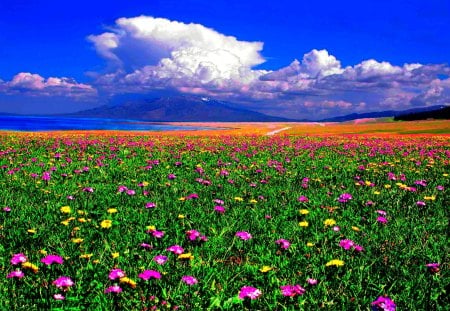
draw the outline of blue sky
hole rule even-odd
[[[124,94],[138,94],[149,98],[163,92],[202,95],[230,101],[251,109],[271,114],[301,117],[312,113],[323,116],[389,109],[402,109],[450,102],[449,60],[450,48],[450,1],[310,1],[171,1],[52,1],[0,1],[0,111],[22,113],[48,113],[80,110],[110,102]],[[150,33],[156,29],[161,33]]]

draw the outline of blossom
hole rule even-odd
[[[375,311],[394,311],[396,310],[396,306],[395,304],[389,297],[379,296],[376,300],[371,303],[372,309]]]
[[[264,266],[260,269],[259,270],[260,272],[265,273],[270,271],[274,269],[273,268],[269,266]]]
[[[190,286],[198,283],[198,281],[195,277],[187,275],[183,276],[181,280],[188,285],[190,285]]]
[[[315,285],[319,282],[318,281],[317,279],[309,278],[308,277],[307,282],[309,285]]]
[[[54,255],[50,254],[41,259],[41,262],[48,266],[54,263],[61,264],[63,264],[64,261],[62,257],[58,255]]]
[[[28,261],[27,257],[22,253],[18,253],[13,255],[10,261],[12,265],[17,265],[21,263],[24,263]]]
[[[385,218],[386,217],[380,216],[376,218],[377,222],[384,224],[385,224],[389,221]]]
[[[288,297],[293,297],[297,295],[302,295],[304,294],[306,290],[304,288],[297,284],[298,285],[288,285],[280,286],[281,292],[283,296]]]
[[[140,279],[147,280],[154,278],[155,279],[159,279],[161,278],[161,274],[157,271],[153,270],[146,270],[144,271],[138,275]]]
[[[182,254],[184,251],[184,250],[181,246],[177,245],[173,245],[173,246],[168,247],[166,250],[175,254],[178,255]]]
[[[303,222],[299,222],[299,226],[302,227],[308,227],[309,225],[310,224],[306,221],[301,221]]]
[[[324,221],[324,225],[327,226],[332,226],[336,224],[336,221],[333,219],[327,219]]]
[[[52,282],[56,287],[61,288],[67,288],[73,286],[74,284],[73,280],[69,277],[65,276],[62,276]]]
[[[240,289],[239,296],[238,294],[239,299],[243,300],[246,298],[255,299],[259,298],[262,294],[262,293],[259,289],[249,286],[245,286]]]
[[[429,263],[425,265],[429,270],[430,272],[435,273],[439,272],[440,270],[440,264],[438,263]]]
[[[283,249],[288,249],[290,246],[291,245],[289,241],[284,239],[280,239],[274,242],[279,245],[281,245],[279,246]]]
[[[3,211],[8,212],[12,211],[11,210],[11,208],[7,206],[3,208]]]
[[[334,259],[326,263],[327,268],[329,266],[335,266],[337,267],[342,266],[344,265],[344,261],[336,259]]]
[[[216,211],[216,212],[221,214],[225,213],[225,208],[222,206],[218,205],[214,207],[214,211]]]
[[[236,236],[243,240],[248,240],[252,238],[252,235],[249,233],[245,231],[240,231],[235,234],[235,236]]]
[[[152,202],[147,202],[145,206],[147,208],[155,208],[156,207],[156,203]]]
[[[22,268],[26,269],[30,269],[31,270],[35,273],[37,273],[39,270],[39,268],[35,265],[29,262],[23,262],[22,264]]]
[[[342,203],[346,203],[352,199],[353,198],[351,194],[347,193],[344,193],[340,195],[338,199],[338,202]]]
[[[71,213],[71,209],[70,206],[62,206],[60,209],[61,212],[65,214],[67,214]]]
[[[299,210],[299,212],[301,215],[305,215],[309,214],[309,211],[306,209],[303,209]]]
[[[303,195],[299,197],[298,200],[300,202],[305,203],[309,201],[309,200],[305,195],[304,197]]]
[[[158,255],[153,258],[153,259],[157,264],[162,265],[167,261],[168,257],[167,256],[159,255]]]
[[[191,260],[195,257],[190,253],[182,253],[184,254],[180,254],[178,257],[178,259],[183,260]]]
[[[128,285],[133,288],[137,287],[136,286],[136,282],[133,280],[127,277],[121,277],[120,279],[120,283],[124,283]]]
[[[20,279],[20,278],[24,277],[24,273],[20,270],[17,270],[10,272],[7,276],[6,278],[16,278]]]
[[[425,202],[421,201],[417,201],[416,204],[418,206],[424,206],[427,204]]]
[[[110,280],[116,280],[114,279],[125,277],[125,272],[123,270],[119,269],[112,269],[109,274],[109,276],[108,276]]]
[[[63,300],[66,298],[61,294],[54,294],[53,297],[55,300]]]
[[[112,221],[110,220],[103,220],[100,224],[101,228],[102,228],[106,229],[111,227],[112,225]]]
[[[103,291],[107,294],[108,293],[120,293],[122,292],[122,288],[121,287],[117,285],[114,285],[109,287]]]
[[[353,241],[348,239],[344,239],[339,242],[339,246],[345,249],[345,250],[349,250],[351,248],[355,245]]]

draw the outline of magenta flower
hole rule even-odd
[[[130,196],[132,196],[136,194],[135,190],[129,189],[127,191],[126,189],[126,194]]]
[[[297,295],[302,295],[304,294],[306,290],[304,288],[297,284],[298,285],[288,285],[280,286],[281,292],[283,296],[288,297],[293,297]]]
[[[153,248],[152,245],[145,243],[141,243],[140,246],[145,249],[152,249]]]
[[[340,227],[338,226],[334,226],[332,229],[333,231],[338,232],[340,231]]]
[[[259,289],[249,286],[246,286],[242,287],[238,295],[239,299],[243,300],[246,298],[253,299],[251,300],[259,298],[262,294],[262,293]]]
[[[63,300],[66,298],[61,294],[54,294],[53,297],[55,300]]]
[[[307,282],[309,285],[315,285],[319,282],[318,281],[317,279],[309,278],[308,277]]]
[[[305,203],[309,201],[309,199],[305,196],[300,196],[298,199],[299,202]]]
[[[193,194],[189,194],[185,199],[187,200],[198,199],[199,197],[199,195],[195,193],[191,193]]]
[[[13,255],[10,261],[12,265],[17,265],[28,261],[27,257],[22,253],[18,253]]]
[[[163,231],[153,230],[152,229],[151,233],[153,237],[157,238],[161,238],[163,237],[165,233]]]
[[[157,264],[162,265],[168,260],[168,256],[158,255],[153,258],[153,259]]]
[[[84,193],[85,192],[92,193],[94,192],[94,189],[91,187],[87,187],[83,188]]]
[[[245,231],[240,231],[235,234],[235,236],[236,236],[243,240],[248,240],[252,238],[252,235],[249,233]]]
[[[372,310],[377,311],[394,311],[396,310],[396,306],[395,304],[389,297],[379,296],[376,300],[371,303],[372,309]]]
[[[41,259],[41,262],[48,266],[54,263],[61,264],[63,264],[64,261],[62,257],[58,255],[54,255],[50,254]]]
[[[200,232],[196,230],[188,230],[186,233],[189,240],[194,241],[199,237],[200,237]]]
[[[387,215],[386,211],[382,210],[377,210],[376,213],[377,211],[378,215],[382,216],[386,216]]]
[[[51,176],[49,172],[43,172],[42,176],[42,180],[47,181],[49,181],[51,178]]]
[[[348,239],[344,239],[339,242],[339,246],[345,249],[345,250],[349,250],[350,248],[354,247],[355,243],[351,240]]]
[[[422,207],[426,205],[426,203],[422,201],[417,201],[416,204],[417,206],[421,206]]]
[[[429,270],[432,273],[436,273],[440,271],[440,264],[438,263],[430,263],[425,265]]]
[[[174,174],[168,174],[167,178],[170,180],[172,180],[176,179],[176,175]]]
[[[344,193],[340,195],[338,199],[338,202],[342,203],[346,203],[352,199],[353,198],[351,194],[347,193]]]
[[[443,191],[445,189],[444,186],[440,185],[436,186],[436,189],[439,191]]]
[[[16,270],[11,272],[7,275],[7,278],[17,278],[19,279],[24,277],[24,273],[20,270]]]
[[[389,221],[384,217],[380,216],[376,218],[377,222],[384,224],[385,224]]]
[[[355,244],[354,249],[356,252],[360,252],[364,251],[364,248],[360,245],[356,245]]]
[[[11,210],[11,208],[7,206],[3,208],[3,211],[8,212],[12,211]]]
[[[109,276],[108,276],[110,280],[114,280],[120,278],[125,277],[125,272],[123,270],[119,269],[112,269],[109,274]]]
[[[186,275],[184,276],[183,276],[181,280],[186,284],[191,286],[198,283],[198,281],[195,277],[187,275]]]
[[[121,184],[118,188],[118,192],[121,193],[127,191],[128,189],[126,186],[122,185]]]
[[[291,243],[287,240],[283,239],[280,239],[274,242],[279,245],[281,245],[279,246],[283,249],[288,249],[290,247]]]
[[[74,285],[74,284],[73,280],[69,277],[65,276],[62,276],[52,282],[55,286],[59,288],[63,288],[65,289]]]
[[[177,245],[173,245],[166,249],[166,250],[175,254],[178,255],[182,254],[184,251],[184,250],[181,246]]]
[[[147,208],[155,208],[156,207],[156,203],[152,202],[147,202],[145,206]]]
[[[225,213],[225,208],[222,206],[219,205],[214,207],[214,211],[216,211],[216,212],[221,214]]]
[[[219,199],[214,199],[213,202],[219,205],[224,205],[224,201]]]
[[[159,279],[161,278],[161,274],[157,271],[153,270],[146,270],[139,274],[139,278],[140,278],[144,280],[148,280],[153,278],[154,279]]]
[[[105,289],[104,293],[108,294],[109,293],[113,293],[117,294],[122,292],[122,288],[121,287],[117,285],[112,285],[114,286],[111,286],[106,289]]]

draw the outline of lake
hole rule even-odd
[[[21,131],[30,131],[34,132],[43,131],[72,130],[113,130],[136,131],[165,131],[188,130],[195,130],[212,129],[211,127],[191,126],[178,126],[149,122],[130,120],[109,119],[95,118],[81,118],[59,117],[24,116],[23,116],[0,116],[0,130]]]

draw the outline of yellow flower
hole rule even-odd
[[[313,243],[309,242],[307,242],[306,246],[308,247],[312,247],[315,245]]]
[[[110,228],[112,225],[112,221],[110,220],[103,220],[100,224],[101,227],[104,228]]]
[[[177,200],[181,201],[185,201],[187,199],[185,197],[181,197]]]
[[[299,226],[302,227],[308,227],[309,225],[310,224],[306,221],[303,221],[299,223]]]
[[[85,211],[81,210],[77,210],[77,213],[80,215],[84,215],[87,213]]]
[[[82,223],[85,223],[87,220],[84,218],[78,218],[78,221]]]
[[[298,212],[302,215],[306,215],[309,214],[309,211],[306,209],[302,209]]]
[[[153,225],[149,225],[151,226],[147,226],[146,229],[149,231],[155,231],[156,229],[157,228]]]
[[[327,219],[324,221],[324,225],[327,226],[334,226],[336,223],[337,222],[333,219]]]
[[[182,214],[179,214],[178,217],[179,219],[183,219],[186,217]]]
[[[260,269],[259,270],[260,272],[265,273],[269,272],[269,271],[273,270],[273,268],[269,266],[264,266]]]
[[[391,188],[391,185],[387,184],[386,185],[385,183],[384,188],[389,189]]]
[[[379,195],[381,193],[379,191],[375,191],[373,192],[375,195]]]
[[[114,259],[119,257],[120,253],[119,255],[119,252],[115,252],[111,254],[112,258],[114,258]]]
[[[446,177],[450,175],[448,173],[444,173],[443,176]]]
[[[437,198],[434,196],[424,196],[424,200],[429,200],[433,201]]]
[[[253,199],[252,198],[249,202],[253,204],[256,204],[257,202],[257,200]]]
[[[239,197],[235,197],[234,200],[238,202],[242,202],[243,200],[243,198]]]
[[[60,211],[65,214],[67,214],[71,213],[71,209],[70,206],[64,206],[60,208]]]
[[[33,229],[28,229],[27,232],[32,234],[36,233],[36,229],[32,228]]]
[[[147,186],[149,185],[149,182],[145,181],[144,182],[143,180],[142,185],[146,187]]]
[[[116,213],[119,211],[115,208],[110,208],[106,211],[110,214]]]
[[[98,259],[96,259],[92,261],[92,263],[97,264],[100,262]]]
[[[47,251],[43,249],[42,249],[38,251],[40,252],[39,253],[43,255],[47,255]]]
[[[83,242],[84,239],[80,238],[73,238],[71,241],[76,244],[81,244],[79,243]]]
[[[79,231],[80,229],[80,227],[75,227],[74,226],[73,231]]]
[[[94,255],[92,254],[83,254],[78,257],[80,258],[89,259],[90,258]]]
[[[372,183],[369,181],[365,181],[365,185],[368,186],[370,186]]]
[[[342,266],[344,265],[344,261],[336,259],[334,259],[326,263],[327,268],[329,266],[335,266],[337,267]]]
[[[70,221],[71,220],[63,220],[65,221],[61,221],[61,225],[62,224],[66,226],[68,226]]]
[[[351,229],[357,232],[361,231],[360,230],[358,227],[354,226],[350,227],[353,228]]]
[[[29,262],[26,262],[22,263],[22,268],[26,269],[30,269],[31,270],[35,273],[37,273],[39,270],[39,268],[35,265]]]
[[[185,260],[191,260],[195,257],[190,253],[182,253],[184,254],[180,254],[178,257],[178,259]]]
[[[129,285],[130,287],[135,288],[136,286],[136,282],[131,279],[127,277],[123,277],[121,278],[120,279],[120,283],[124,283]]]

